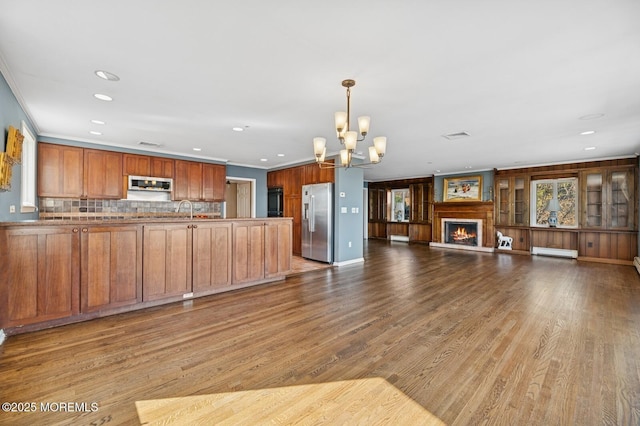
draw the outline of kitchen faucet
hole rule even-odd
[[[190,219],[193,219],[193,206],[191,201],[187,199],[180,201],[176,209],[176,213],[179,212],[180,209],[182,204],[184,203],[188,203],[190,207]]]

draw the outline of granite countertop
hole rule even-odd
[[[164,223],[169,224],[174,223],[197,222],[232,222],[255,221],[288,220],[293,220],[289,217],[269,217],[247,218],[235,218],[221,219],[223,218],[199,217],[195,215],[192,220],[189,216],[183,217],[175,216],[169,217],[147,217],[125,218],[80,218],[58,219],[47,219],[29,220],[10,222],[0,222],[0,228],[4,227],[19,226],[51,226],[74,225],[111,225],[134,224],[143,224]]]

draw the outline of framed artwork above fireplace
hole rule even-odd
[[[443,201],[447,202],[466,201],[482,201],[482,178],[481,174],[476,176],[469,176],[449,178],[444,178],[443,193]]]

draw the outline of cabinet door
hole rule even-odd
[[[262,280],[265,274],[264,253],[264,223],[256,221],[243,222],[233,223],[233,275],[232,273],[233,284]]]
[[[302,196],[288,196],[284,195],[284,216],[293,218],[292,227],[293,225],[292,234],[292,249],[294,254],[301,255],[302,251]]]
[[[598,170],[596,171],[590,171],[582,173],[581,177],[582,189],[582,226],[588,228],[604,228],[606,225],[604,205],[605,200],[604,193],[604,173]]]
[[[510,179],[508,178],[496,178],[496,204],[497,208],[496,217],[496,225],[510,225]]]
[[[611,170],[608,174],[608,189],[607,193],[608,197],[608,210],[607,214],[608,218],[607,222],[609,229],[624,230],[631,230],[634,228],[635,216],[635,201],[634,178],[632,170]]]
[[[175,160],[174,194],[174,200],[181,200],[186,199],[193,200],[197,200],[201,199],[202,193],[202,163],[179,160]]]
[[[166,158],[158,157],[150,157],[151,166],[150,171],[150,176],[155,177],[174,178],[174,160]]]
[[[6,242],[7,251],[3,254],[4,282],[0,283],[0,301],[3,307],[0,311],[0,328],[24,325],[73,316],[79,312],[79,233],[77,227],[59,227],[51,228],[43,227],[7,229],[3,238]]]
[[[81,226],[81,312],[89,312],[126,305],[134,304],[142,301],[142,230],[140,226],[134,225],[123,226]]]
[[[265,277],[272,277],[281,276],[291,271],[292,251],[291,243],[292,239],[292,222],[289,220],[267,222],[265,226]]]
[[[103,198],[122,199],[122,153],[98,150],[84,149],[84,195],[89,198]]]
[[[138,176],[156,176],[151,174],[151,157],[142,155],[130,154],[123,154],[123,174],[127,176],[131,175]]]
[[[208,164],[202,164],[202,199],[208,201],[224,201],[225,197],[226,181],[226,165]]]
[[[152,225],[144,226],[143,237],[143,301],[156,300],[192,292],[191,276],[192,254],[192,238],[191,225],[185,224],[171,225]]]
[[[53,197],[80,198],[83,194],[83,149],[75,147],[43,143],[38,143],[38,195],[44,197]],[[121,185],[121,175],[118,178],[118,185]]]
[[[511,219],[511,224],[518,226],[527,226],[529,223],[529,218],[530,216],[528,208],[529,204],[529,178],[521,176],[517,176],[512,178],[512,185],[513,189],[512,196],[513,216]]]
[[[232,267],[231,263],[232,245],[232,228],[231,223],[217,223],[201,222],[192,225],[193,241],[193,273],[192,280],[194,292],[205,291],[228,286],[231,284],[231,273]]]

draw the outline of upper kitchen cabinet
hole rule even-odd
[[[583,171],[581,175],[582,227],[616,230],[634,230],[636,211],[634,167],[626,168],[594,169]]]
[[[84,184],[85,188],[84,195],[88,198],[121,199],[123,194],[122,181],[122,153],[108,151],[84,149]]]
[[[123,174],[126,175],[157,177],[169,178],[173,178],[174,168],[174,160],[167,158],[149,156],[133,154],[123,154]]]
[[[202,195],[202,163],[180,160],[175,160],[174,185],[174,199],[179,200],[187,199],[192,200],[200,200]]]
[[[217,164],[202,163],[202,199],[209,201],[225,201],[226,179],[226,166]]]
[[[174,199],[178,200],[187,199],[192,200],[215,201],[224,201],[226,184],[226,165],[193,162],[181,160],[175,160],[174,191]]]
[[[86,149],[62,145],[38,143],[38,195],[42,197],[121,199],[122,195],[122,154],[109,151]]]
[[[56,197],[79,198],[83,196],[83,148],[44,143],[38,143],[38,144],[38,195],[42,197]],[[121,177],[118,177],[117,183],[121,184]]]

